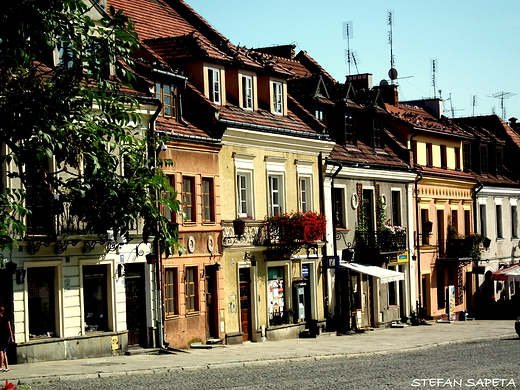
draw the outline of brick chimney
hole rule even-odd
[[[387,84],[389,85],[381,85],[374,88],[378,90],[379,90],[383,99],[383,101],[387,104],[394,105],[394,106],[398,104],[398,90],[397,85]]]

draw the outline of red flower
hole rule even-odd
[[[13,384],[8,382],[8,380],[6,380],[5,387],[1,390],[17,390],[17,389]]]

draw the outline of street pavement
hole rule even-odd
[[[221,367],[234,367],[250,365],[267,364],[282,360],[315,360],[351,357],[370,354],[396,353],[409,350],[434,347],[472,341],[517,338],[514,328],[514,320],[474,320],[443,323],[432,322],[425,325],[397,328],[379,329],[351,335],[338,336],[333,333],[324,333],[315,338],[306,338],[259,342],[249,342],[239,345],[229,345],[205,349],[193,349],[171,353],[149,354],[136,354],[124,356],[56,361],[11,365],[10,372],[0,372],[0,383],[7,379],[15,385],[41,383],[89,378],[141,374],[163,373],[178,370],[204,370]]]

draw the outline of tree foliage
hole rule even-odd
[[[63,212],[63,203],[71,204],[71,213],[79,220],[86,231],[101,235],[109,229],[123,236],[138,218],[144,218],[148,234],[159,237],[162,249],[178,249],[176,233],[161,212],[163,206],[177,212],[178,203],[166,177],[155,165],[155,139],[142,124],[142,117],[138,114],[139,102],[131,88],[132,74],[128,69],[128,56],[137,46],[137,36],[130,21],[123,13],[112,8],[105,13],[89,0],[18,0],[5,4],[0,19],[0,133],[3,184],[8,183],[0,195],[0,249],[10,248],[28,233],[29,222],[44,218],[46,213],[36,214],[34,204],[47,203],[55,217]]]

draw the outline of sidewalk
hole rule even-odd
[[[53,381],[74,380],[94,377],[126,375],[132,373],[149,374],[153,373],[180,370],[210,369],[217,367],[228,367],[255,364],[267,364],[280,359],[299,360],[314,360],[366,354],[388,353],[420,348],[425,348],[470,341],[509,338],[517,338],[514,328],[514,321],[479,320],[475,321],[444,323],[433,323],[426,325],[377,330],[348,336],[337,336],[333,334],[323,334],[314,339],[294,339],[256,343],[248,342],[241,345],[234,345],[208,349],[192,349],[188,351],[172,354],[117,356],[111,357],[34,363],[19,365],[11,365],[9,373],[0,372],[0,382],[6,379],[15,384],[30,384]]]

